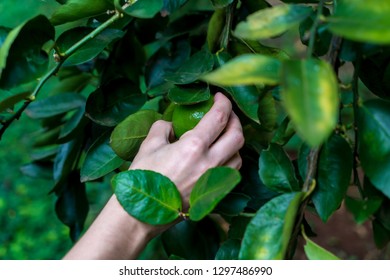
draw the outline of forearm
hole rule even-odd
[[[117,200],[115,196],[112,196],[109,201],[88,230],[63,259],[135,259],[151,239],[158,234],[160,229],[143,223],[130,216],[122,207]]]

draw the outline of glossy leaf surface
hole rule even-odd
[[[247,259],[269,260],[284,259],[288,244],[290,239],[296,216],[303,194],[300,192],[289,193],[283,194],[274,198],[268,202],[258,211],[256,215],[247,226],[243,239],[239,255],[239,259],[249,260]]]
[[[261,153],[259,163],[259,176],[266,186],[272,190],[279,192],[291,192],[299,190],[299,185],[294,173],[294,169],[292,164],[288,156],[281,146],[272,143],[267,150],[265,150]]]
[[[306,60],[296,60],[284,61],[282,69],[282,99],[284,107],[296,128],[299,135],[311,146],[317,146],[324,142],[330,135],[336,125],[338,113],[339,100],[337,80],[334,73],[329,64],[320,60],[308,59]]]
[[[340,0],[338,2],[333,16],[327,18],[327,22],[329,22],[329,29],[334,33],[345,38],[362,42],[368,42],[376,44],[390,44],[390,29],[387,27],[390,26],[390,20],[389,16],[390,10],[390,1],[382,1],[376,5],[367,5],[367,2],[358,0]]]
[[[124,120],[116,126],[111,135],[110,145],[118,156],[119,156],[123,159],[128,160],[135,156],[142,142],[146,137],[148,133],[150,128],[155,121],[159,120],[162,116],[158,113],[154,111],[150,110],[141,110],[129,116]]]
[[[278,83],[279,81],[280,61],[274,58],[268,56],[252,54],[245,54],[234,58],[214,71],[203,76],[201,79],[212,84],[226,86],[230,86],[254,84],[261,84],[274,85]]]
[[[199,221],[211,212],[215,207],[241,180],[241,176],[237,170],[227,167],[216,167],[208,170],[199,178],[191,192],[189,203],[190,203],[189,215],[191,220],[195,221]]]
[[[279,5],[269,8],[261,10],[252,14],[247,17],[246,21],[239,23],[234,31],[234,35],[240,38],[255,40],[263,39],[279,35],[285,32],[309,16],[312,11],[311,7],[296,5],[289,5]]]
[[[360,107],[358,112],[359,146],[359,153],[360,159],[363,169],[368,177],[375,187],[384,193],[388,197],[390,197],[390,171],[390,103],[382,100],[372,100],[366,102]]]
[[[147,170],[130,170],[119,173],[112,178],[112,185],[115,190],[115,194],[118,200],[123,207],[130,215],[143,222],[154,225],[160,225],[167,224],[178,218],[182,207],[181,197],[179,192],[173,182],[166,177],[158,173]]]

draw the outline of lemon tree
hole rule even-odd
[[[82,232],[89,208],[86,186],[101,182],[111,192],[116,194],[124,209],[139,220],[156,225],[166,224],[178,219],[183,220],[154,241],[160,253],[148,251],[151,256],[193,259],[292,259],[297,250],[305,251],[309,259],[338,257],[308,239],[312,230],[308,210],[326,223],[344,203],[357,224],[372,223],[372,235],[377,248],[384,248],[390,242],[390,188],[389,184],[390,150],[390,32],[389,1],[368,4],[362,0],[317,1],[309,0],[290,1],[244,0],[152,0],[125,1],[103,0],[58,0],[56,5],[50,5],[50,14],[41,16],[36,5],[31,17],[10,26],[2,22],[0,29],[0,137],[6,137],[10,125],[24,125],[15,121],[23,114],[39,123],[41,129],[28,136],[32,144],[31,161],[22,171],[28,176],[49,178],[52,188],[47,190],[56,200],[55,212],[62,222],[68,226],[71,239],[75,242]],[[181,199],[173,182],[158,173],[127,170],[153,123],[161,119],[172,122],[177,139],[195,127],[213,104],[213,95],[220,91],[230,99],[243,127],[245,144],[241,152],[243,166],[239,171],[224,167],[208,169],[196,184],[191,195],[189,211],[183,214]],[[302,234],[306,243],[304,248],[298,241]],[[39,11],[46,10],[42,1]]]

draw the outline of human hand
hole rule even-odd
[[[238,152],[244,143],[244,139],[241,125],[239,119],[232,110],[232,106],[228,98],[221,93],[217,93],[214,98],[214,104],[210,110],[202,119],[196,127],[182,135],[178,141],[174,142],[174,134],[171,122],[161,121],[157,121],[151,128],[138,153],[131,164],[130,169],[139,169],[152,170],[160,173],[171,179],[176,185],[182,197],[184,211],[189,208],[188,201],[192,188],[201,175],[210,168],[218,166],[228,166],[237,169],[241,167],[242,161]]]

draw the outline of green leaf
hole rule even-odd
[[[61,128],[59,139],[62,143],[63,142],[69,141],[69,138],[71,138],[77,134],[75,133],[80,133],[83,128],[85,127],[87,120],[85,117],[85,109],[86,108],[82,107],[75,112],[72,115]]]
[[[345,139],[338,135],[334,134],[329,139],[323,146],[320,152],[318,160],[317,182],[317,186],[312,196],[312,199],[316,209],[321,219],[326,222],[329,218],[340,206],[343,200],[349,185],[352,171],[353,159],[352,151],[349,145]]]
[[[163,6],[161,10],[161,14],[164,15],[169,15],[177,10],[189,0],[165,0],[162,2],[164,2]]]
[[[100,33],[87,42],[79,48],[72,54],[68,57],[62,66],[69,66],[81,64],[87,62],[91,60],[101,53],[109,44],[116,40],[120,38],[124,35],[123,31],[115,29],[105,29]],[[70,48],[83,38],[89,34],[95,29],[87,27],[75,27],[75,28],[67,30],[60,35],[56,41],[56,45],[58,48],[60,53],[64,53]]]
[[[239,259],[246,260],[256,259],[261,260],[269,260],[284,259],[294,225],[297,213],[301,200],[304,195],[302,192],[294,192],[280,195],[267,202],[256,214],[247,227],[243,239],[239,255]]]
[[[258,112],[257,112],[260,123],[262,127],[263,128],[268,131],[273,131],[277,124],[277,118],[278,116],[275,101],[274,99],[271,91],[265,91],[260,98],[258,103],[259,105]]]
[[[382,197],[370,197],[367,199],[363,200],[357,199],[347,196],[345,199],[345,203],[348,210],[353,214],[355,222],[358,224],[362,224],[365,222],[378,210],[382,203],[383,199]]]
[[[42,179],[51,180],[53,176],[52,177],[53,173],[52,166],[50,165],[38,162],[33,162],[35,163],[31,163],[21,166],[20,171],[21,171],[23,175],[28,176],[35,179]]]
[[[77,93],[63,93],[52,96],[39,100],[32,102],[26,110],[26,114],[31,118],[37,119],[51,117],[77,109],[85,105],[85,100],[83,96]]]
[[[210,260],[214,259],[220,243],[220,229],[216,223],[210,218],[207,217],[199,222],[195,222],[190,220],[185,220],[171,227],[162,234],[162,240],[165,251],[169,255],[175,255],[188,260]]]
[[[120,78],[111,81],[103,85],[89,95],[86,106],[86,116],[98,124],[105,126],[114,126],[121,122],[128,116],[136,112],[144,105],[147,100],[146,95],[142,94],[138,86],[126,79]]]
[[[208,26],[207,37],[207,41],[208,47],[211,53],[214,53],[218,51],[221,47],[220,43],[221,41],[222,32],[224,29],[226,18],[226,10],[224,9],[217,9],[213,14],[210,19]]]
[[[241,241],[238,239],[229,239],[223,243],[222,244],[217,253],[215,257],[216,260],[238,260],[239,250],[240,252]]]
[[[278,128],[275,132],[273,137],[272,139],[272,143],[275,143],[279,145],[283,146],[288,143],[290,139],[294,136],[295,132],[295,130],[289,118],[287,117],[286,116]]]
[[[242,85],[259,84],[276,85],[279,81],[280,61],[274,58],[267,56],[255,54],[244,54],[232,59],[222,66],[215,70],[201,77],[201,79],[212,84],[224,86],[233,86]]]
[[[113,171],[118,168],[123,164],[124,160],[118,157],[112,149],[109,144],[110,137],[110,133],[106,132],[95,141],[88,150],[86,157],[80,171],[80,181],[83,182],[91,181],[99,178]]]
[[[339,260],[339,258],[330,252],[315,243],[308,238],[302,227],[302,234],[306,242],[304,246],[304,250],[309,260]]]
[[[213,5],[216,9],[220,9],[225,7],[232,3],[234,1],[232,0],[211,0],[211,1]]]
[[[198,221],[202,219],[211,212],[220,201],[240,182],[241,178],[240,174],[237,170],[227,167],[216,167],[208,170],[199,178],[191,192],[189,203],[190,204],[189,215],[190,219],[194,221]]]
[[[359,107],[357,119],[359,144],[358,148],[360,161],[364,171],[367,176],[376,188],[384,193],[388,197],[390,198],[390,171],[390,103],[383,100],[371,100],[364,103],[363,106]]]
[[[163,0],[138,0],[133,4],[129,7],[125,9],[126,14],[139,18],[152,18],[163,8],[164,2]]]
[[[383,249],[390,241],[390,230],[384,227],[382,223],[376,219],[372,221],[373,234],[374,240],[377,247],[378,248]]]
[[[67,180],[62,187],[63,190],[59,196],[56,202],[55,209],[57,215],[61,222],[68,226],[70,229],[70,234],[71,240],[75,242],[81,234],[83,229],[84,223],[86,219],[89,209],[89,205],[86,193],[85,184],[79,182],[79,174],[76,172],[72,172],[67,178]]]
[[[172,222],[178,218],[182,207],[182,203],[180,194],[175,185],[170,179],[156,172],[147,170],[130,170],[119,173],[113,177],[112,182],[116,197],[125,210],[132,216],[141,221],[153,225],[163,225]]]
[[[283,62],[282,71],[282,101],[285,108],[299,135],[311,146],[317,146],[324,142],[330,135],[336,125],[337,121],[339,103],[338,84],[334,73],[329,64],[322,60],[310,59],[305,60],[291,60]]]
[[[166,75],[166,80],[172,82],[176,84],[189,84],[196,81],[203,75],[211,71],[214,65],[214,59],[212,54],[207,48],[203,48],[203,49],[197,52],[193,55],[186,61],[180,67],[175,73],[169,74]]]
[[[289,5],[278,5],[271,8],[263,9],[252,14],[247,17],[246,21],[240,22],[237,26],[234,32],[235,37],[254,40],[265,39],[282,34],[302,21],[310,15],[312,11],[311,7],[296,5]]]
[[[173,102],[177,104],[183,105],[187,105],[199,103],[205,101],[209,99],[211,95],[210,90],[208,86],[204,87],[192,87],[174,86],[169,92],[168,94],[168,98]]]
[[[129,116],[124,120],[116,126],[111,135],[110,145],[118,156],[125,160],[132,159],[136,154],[141,144],[146,137],[151,127],[154,122],[161,119],[161,114],[151,110],[141,110]]]
[[[333,16],[327,18],[326,21],[329,22],[329,29],[335,34],[346,38],[352,40],[377,44],[390,44],[390,29],[387,27],[390,26],[390,20],[389,16],[390,10],[390,1],[383,1],[374,5],[367,5],[366,1],[356,0],[340,0],[337,4]]]
[[[237,193],[231,192],[225,196],[218,204],[215,209],[215,212],[217,212],[222,215],[227,216],[235,216],[239,214],[244,210],[251,198],[250,196],[241,193]]]
[[[240,39],[238,39],[231,42],[231,46],[232,52],[236,54],[237,55],[248,54],[260,54],[272,57],[281,60],[289,59],[289,55],[284,51],[281,49],[266,46],[257,41]]]
[[[113,10],[114,6],[112,2],[105,0],[82,0],[84,1],[76,0],[68,0],[65,4],[60,6],[57,11],[55,11],[50,19],[53,25],[58,25],[77,20],[87,18],[104,14],[109,10]]]
[[[8,109],[9,108],[11,108],[16,104],[21,101],[26,100],[31,94],[31,92],[24,92],[17,94],[12,94],[11,92],[0,90],[0,93],[4,99],[0,101],[0,112],[2,112]]]
[[[295,176],[294,168],[288,156],[282,147],[276,144],[271,143],[268,148],[261,153],[259,161],[259,175],[261,179],[267,187],[274,191],[279,192],[291,192],[300,190],[298,181]]]
[[[44,74],[47,69],[48,60],[48,56],[42,49],[43,45],[48,41],[54,39],[55,33],[54,28],[45,16],[40,15],[29,20],[10,31],[0,49],[0,88],[9,89],[15,86],[32,81]]]

